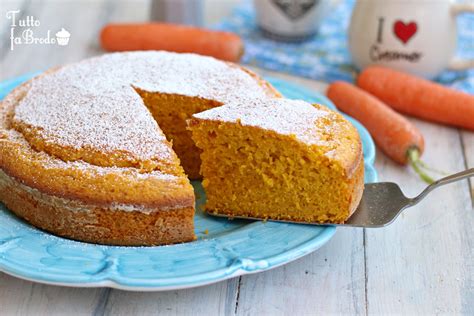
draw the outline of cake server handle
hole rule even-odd
[[[436,188],[450,183],[474,176],[474,168],[470,168],[461,172],[456,173],[443,178],[437,180],[424,189],[419,195],[411,199],[410,200],[410,206],[416,205],[418,203],[429,193]]]

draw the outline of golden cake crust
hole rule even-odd
[[[0,170],[0,198],[8,208],[12,209],[18,215],[33,225],[60,236],[98,244],[121,245],[133,246],[171,244],[194,240],[193,225],[194,206],[166,210],[158,208],[138,211],[130,210],[125,211],[106,207],[88,205],[75,200],[69,200],[42,193],[38,190],[26,186]]]
[[[133,246],[170,244],[194,240],[194,196],[192,187],[179,166],[179,161],[176,157],[168,162],[170,166],[174,165],[175,174],[156,171],[147,172],[131,167],[104,167],[92,165],[82,161],[64,161],[41,151],[34,150],[18,131],[11,129],[11,120],[15,106],[28,89],[29,83],[25,83],[10,93],[0,104],[1,127],[0,132],[0,199],[13,212],[35,226],[63,237],[100,244],[123,245]]]

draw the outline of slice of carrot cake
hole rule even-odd
[[[197,147],[201,149],[203,183],[207,196],[206,210],[211,213],[235,217],[244,217],[319,223],[343,223],[353,212],[359,203],[363,190],[364,167],[361,142],[357,130],[341,115],[321,105],[286,99],[258,99],[241,103],[231,103],[193,115],[188,124]]]

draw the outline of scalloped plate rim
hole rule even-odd
[[[281,260],[273,265],[263,269],[246,270],[239,267],[230,273],[227,274],[228,268],[215,270],[210,273],[201,275],[201,277],[212,274],[221,275],[213,278],[209,278],[205,281],[196,281],[186,280],[194,276],[178,278],[181,282],[164,286],[156,286],[156,284],[127,285],[112,278],[106,278],[103,280],[91,282],[81,282],[51,281],[44,278],[41,274],[36,276],[32,274],[28,277],[20,273],[16,273],[1,266],[1,259],[0,262],[0,271],[12,276],[20,279],[43,284],[60,286],[86,288],[106,287],[123,290],[132,291],[142,291],[147,292],[175,290],[199,287],[212,284],[239,276],[257,273],[274,269],[281,266],[303,257],[317,250],[332,238],[336,231],[336,227],[328,225],[316,238],[299,245],[307,247],[297,255],[292,256],[290,260]],[[276,256],[264,259],[268,261],[282,256],[288,252]],[[316,241],[315,245],[306,245],[306,244]],[[144,279],[131,279],[128,280],[138,280],[143,283]],[[122,276],[118,279],[124,280],[128,279]]]

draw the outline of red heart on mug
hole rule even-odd
[[[393,30],[396,36],[405,44],[409,41],[412,36],[417,32],[417,25],[415,22],[411,22],[407,24],[400,20],[396,20],[393,26]]]

